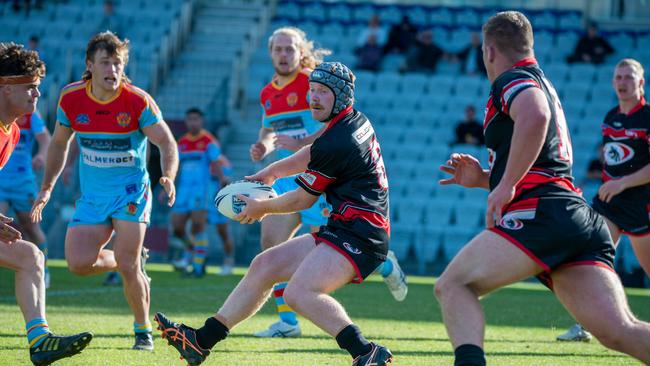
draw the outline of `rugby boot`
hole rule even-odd
[[[301,330],[299,324],[293,325],[287,323],[281,320],[280,320],[275,323],[271,324],[267,329],[254,333],[254,336],[262,338],[293,338],[301,336]]]
[[[168,344],[174,347],[180,354],[181,359],[187,361],[189,366],[194,366],[199,365],[210,355],[210,350],[206,350],[199,346],[196,337],[196,330],[183,324],[173,322],[162,313],[158,312],[153,319],[158,323],[157,329],[162,332],[162,338],[167,340]]]
[[[49,365],[54,362],[61,359],[72,356],[79,353],[89,344],[93,337],[92,333],[84,332],[70,336],[57,336],[53,334],[48,335],[39,345],[40,346],[30,348],[30,358],[32,363],[36,366],[42,366]]]
[[[154,344],[152,336],[152,333],[136,333],[135,336],[135,342],[133,347],[131,348],[134,350],[153,351],[154,349]]]
[[[556,340],[561,341],[586,342],[588,342],[592,339],[592,335],[579,324],[575,324],[566,332],[556,337]]]
[[[361,356],[356,357],[353,361],[352,366],[383,366],[391,364],[393,360],[393,356],[389,349],[385,347],[378,345],[374,343],[371,343],[372,348],[369,353]]]

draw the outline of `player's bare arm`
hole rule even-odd
[[[274,138],[275,134],[273,130],[268,128],[262,127],[259,132],[259,136],[257,142],[250,146],[250,151],[251,161],[259,161],[263,159],[270,153],[274,150]]]
[[[244,177],[249,180],[259,181],[269,185],[271,185],[279,178],[294,175],[305,171],[311,156],[310,150],[312,145],[302,147],[298,152],[288,157],[273,163],[253,175]]]
[[[452,177],[440,180],[439,185],[446,185],[457,184],[467,188],[480,188],[489,189],[489,171],[482,168],[479,161],[473,155],[465,154],[453,153],[445,164],[440,166],[440,170],[452,175]]]
[[[57,123],[48,148],[44,175],[40,191],[35,201],[30,214],[32,222],[40,222],[42,219],[42,212],[49,199],[54,186],[65,165],[70,141],[74,135],[74,131],[70,128],[63,125],[61,123]]]
[[[35,138],[38,144],[38,150],[37,154],[33,157],[32,162],[32,168],[37,171],[44,167],[46,158],[47,152],[51,138],[49,131],[45,130],[44,131],[35,135]]]
[[[599,198],[605,202],[610,202],[613,196],[619,194],[625,190],[634,187],[644,185],[650,183],[650,164],[649,164],[639,170],[626,176],[606,182],[599,188],[598,193]]]
[[[167,206],[171,207],[175,200],[175,190],[174,181],[176,177],[179,165],[178,148],[175,140],[169,128],[166,123],[163,122],[142,128],[143,132],[151,142],[159,148],[161,156],[161,164],[162,176],[159,182],[167,194],[168,198]]]
[[[552,114],[543,91],[537,88],[528,88],[520,93],[513,101],[509,113],[514,122],[513,132],[507,166],[500,182],[488,196],[488,205],[486,215],[486,226],[491,229],[495,224],[501,220],[503,207],[513,200],[515,193],[515,186],[528,172],[539,155],[546,137],[546,131]]]
[[[302,139],[297,139],[287,135],[276,135],[275,140],[275,146],[276,148],[289,150],[294,152],[305,146],[310,145],[324,132],[326,126],[324,126],[313,134],[309,135]]]
[[[250,224],[262,220],[267,214],[285,214],[297,212],[309,208],[317,201],[318,197],[309,193],[301,188],[299,188],[286,193],[276,198],[265,200],[257,200],[238,194],[238,198],[246,202],[246,206],[242,212],[234,218],[236,220],[243,224]]]

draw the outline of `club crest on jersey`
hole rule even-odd
[[[356,254],[360,254],[362,253],[359,249],[354,247],[348,243],[347,242],[343,242],[343,247],[344,245],[345,249],[351,253]]]
[[[298,97],[296,93],[294,92],[292,92],[288,94],[286,98],[286,103],[287,101],[288,106],[292,107],[296,105],[298,101]]]
[[[90,121],[90,119],[88,115],[86,114],[78,114],[75,118],[75,122],[78,124],[88,124]]]
[[[267,110],[271,108],[271,101],[267,99],[264,104],[265,109],[267,109]]]
[[[117,122],[120,127],[128,127],[131,122],[131,117],[130,113],[126,112],[121,112],[117,114],[116,118]]]
[[[608,166],[609,165],[619,165],[624,163],[632,159],[635,154],[633,149],[627,145],[622,143],[616,142],[610,142],[605,144],[604,149],[604,158]]]
[[[197,143],[197,147],[199,150],[203,150],[204,146],[205,148],[205,143],[202,141],[201,141]]]

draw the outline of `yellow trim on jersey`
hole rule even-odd
[[[121,82],[118,91],[110,98],[106,101],[102,101],[98,99],[92,94],[91,89],[91,82],[88,82],[86,86],[86,93],[89,98],[95,102],[99,104],[105,105],[110,103],[116,100],[121,94],[124,87],[124,86]]]
[[[190,142],[194,142],[207,135],[210,137],[211,137],[208,131],[204,129],[201,129],[198,134],[194,137],[188,132],[181,137],[186,137]]]
[[[9,124],[8,125],[1,121],[0,122],[0,130],[3,134],[8,135],[9,135],[12,129],[13,125],[14,122],[13,122]]]
[[[279,90],[280,90],[284,89],[287,85],[291,84],[298,76],[301,72],[299,71],[297,72],[296,72],[294,76],[282,86],[277,85],[276,83],[278,76],[279,75],[275,74],[271,82],[269,83],[274,89]]]

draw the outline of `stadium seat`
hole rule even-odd
[[[559,14],[558,24],[558,28],[563,31],[572,30],[579,31],[583,28],[582,25],[582,15],[580,12],[572,11],[566,11]]]
[[[358,23],[367,24],[370,18],[375,15],[378,15],[376,7],[369,3],[365,3],[354,6],[353,11],[353,20]],[[380,24],[385,27],[386,26],[383,19],[380,18]]]
[[[425,226],[415,233],[415,250],[418,263],[418,273],[422,274],[426,274],[426,265],[436,260],[442,247],[442,230],[436,226],[433,227]]]
[[[419,26],[423,27],[425,26],[429,26],[429,15],[427,11],[426,11],[424,7],[418,5],[414,5],[407,8],[406,13],[409,17],[412,23]]]
[[[451,261],[473,237],[481,231],[481,229],[474,226],[470,227],[464,226],[451,226],[444,229],[442,235],[443,249],[446,262]]]
[[[455,26],[468,27],[475,29],[480,28],[482,24],[480,14],[477,9],[469,8],[460,8],[455,14]]]
[[[314,21],[320,23],[325,23],[328,19],[328,8],[321,2],[306,2],[302,7],[302,19],[306,19]],[[324,31],[322,35],[326,34]]]
[[[382,23],[387,24],[397,24],[401,21],[403,14],[401,9],[397,6],[393,5],[383,6],[377,8],[377,12],[379,16]]]
[[[432,8],[429,12],[429,18],[430,24],[437,25],[452,26],[454,17],[452,12],[450,8],[444,7],[438,7]]]
[[[349,23],[353,21],[352,15],[352,11],[351,7],[347,4],[342,2],[338,2],[333,5],[329,6],[329,17],[330,21],[334,21],[344,23]]]

